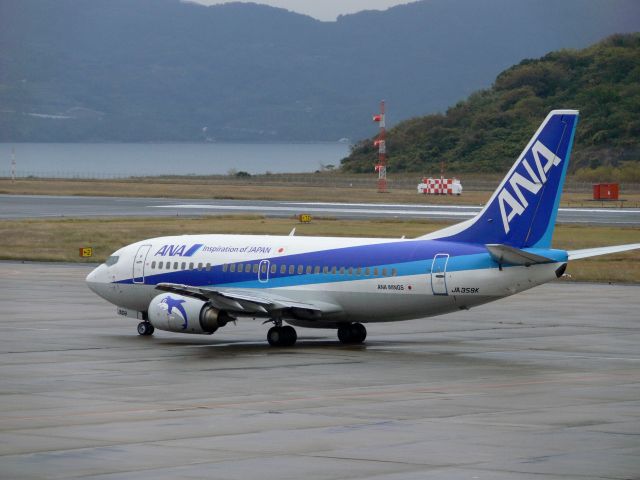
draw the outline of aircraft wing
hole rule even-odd
[[[608,254],[622,252],[636,249],[640,249],[640,242],[635,244],[630,244],[613,246],[594,248],[576,250],[568,251],[568,259],[573,260]]]
[[[342,312],[342,308],[332,303],[315,301],[311,303],[301,302],[277,295],[252,289],[218,289],[206,287],[200,287],[169,283],[158,283],[156,289],[191,297],[210,302],[216,308],[242,315],[269,315],[273,313],[289,313],[296,318],[310,319]]]

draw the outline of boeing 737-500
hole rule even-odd
[[[267,334],[268,343],[275,346],[291,346],[297,341],[296,327],[335,329],[341,343],[364,343],[367,332],[363,324],[422,318],[470,308],[532,288],[562,276],[570,260],[640,248],[640,243],[570,251],[551,248],[553,231],[578,119],[576,110],[557,110],[550,112],[482,210],[472,219],[414,239],[309,237],[206,234],[164,237],[148,239],[121,248],[88,275],[86,280],[90,289],[116,306],[119,314],[141,320],[137,327],[139,335],[151,335],[155,328],[178,333],[211,334],[240,317],[264,318],[266,323],[273,323]]]

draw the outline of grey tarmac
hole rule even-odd
[[[86,217],[136,217],[163,216],[167,217],[242,214],[254,214],[272,217],[289,217],[303,213],[319,216],[352,219],[396,218],[409,219],[445,219],[462,221],[477,214],[482,207],[477,206],[344,203],[243,200],[207,200],[115,197],[53,196],[23,195],[0,195],[0,219]],[[558,222],[563,223],[626,226],[640,226],[640,208],[598,208],[595,203],[593,208],[559,208]]]
[[[120,479],[378,479],[630,479],[640,475],[640,287],[556,282],[483,307],[444,316],[399,323],[371,325],[365,346],[342,346],[333,331],[298,329],[300,340],[294,348],[270,348],[265,341],[267,327],[251,319],[228,325],[211,336],[189,336],[156,331],[154,337],[138,337],[135,321],[117,316],[113,307],[89,292],[83,281],[92,266],[0,263],[1,332],[0,355],[0,479],[65,478]]]

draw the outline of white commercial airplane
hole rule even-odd
[[[640,243],[571,251],[551,249],[551,241],[578,118],[576,110],[556,110],[550,112],[481,212],[474,218],[415,239],[359,238],[231,235],[187,235],[148,239],[121,248],[88,275],[86,281],[91,290],[118,307],[118,314],[143,320],[138,325],[139,335],[151,335],[155,328],[179,333],[210,334],[239,317],[262,317],[273,324],[266,337],[271,345],[288,346],[296,343],[297,335],[293,326],[336,329],[342,343],[362,343],[367,335],[363,323],[397,321],[437,315],[473,307],[523,291],[562,276],[569,260],[640,248]]]

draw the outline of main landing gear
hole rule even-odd
[[[268,343],[272,346],[277,346],[282,347],[293,346],[297,340],[297,334],[295,329],[290,326],[283,326],[282,319],[280,318],[274,318],[263,323],[272,323],[275,325],[268,330],[267,337]]]
[[[283,347],[288,346],[292,346],[296,343],[297,339],[297,335],[296,331],[293,327],[289,326],[280,326],[276,325],[276,326],[270,328],[268,332],[267,337],[268,343],[272,346],[278,346]]]
[[[149,336],[153,334],[154,333],[154,329],[153,325],[149,322],[143,321],[145,322],[140,322],[137,327],[138,334],[142,336]]]
[[[364,342],[366,338],[367,334],[366,328],[360,323],[353,323],[351,324],[346,324],[338,328],[337,334],[339,339],[341,343],[346,344],[360,344]]]

